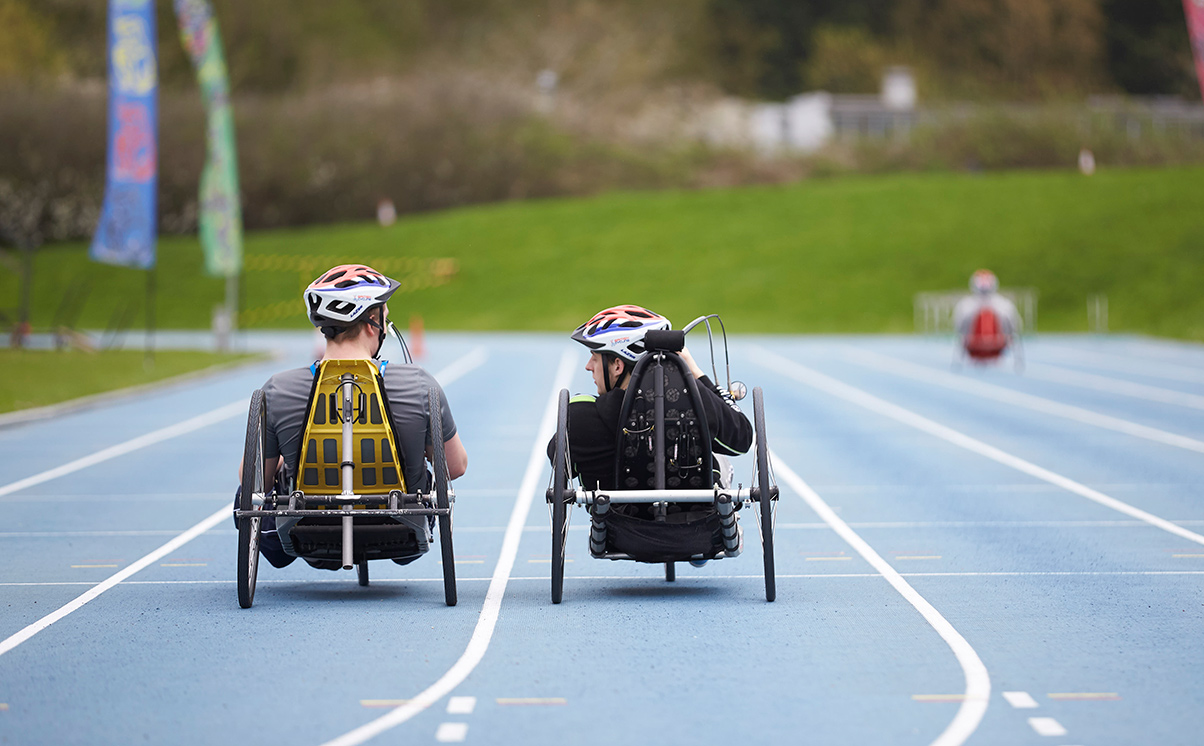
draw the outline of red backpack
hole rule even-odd
[[[964,341],[966,352],[974,359],[987,359],[996,357],[1001,354],[1008,344],[1008,337],[1001,332],[998,316],[991,308],[983,308],[978,312]]]

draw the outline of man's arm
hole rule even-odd
[[[458,433],[444,443],[444,447],[449,479],[454,480],[466,473],[468,461],[466,450],[461,441]],[[427,461],[433,463],[434,455],[433,446],[427,446],[425,453]]]
[[[461,441],[458,433],[449,440],[444,443],[445,455],[449,473],[449,478],[453,480],[462,476],[466,473],[468,462],[466,450]]]
[[[742,413],[728,391],[724,391],[710,380],[703,372],[685,348],[679,354],[697,380],[712,439],[712,450],[718,453],[728,455],[739,455],[747,452],[751,446],[753,438],[753,429],[747,417]]]

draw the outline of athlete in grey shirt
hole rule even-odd
[[[444,441],[457,440],[457,429],[447,401],[439,384],[425,369],[413,364],[392,364],[382,361],[384,387],[392,417],[393,429],[404,464],[405,485],[409,492],[429,490],[428,475],[423,459],[432,445],[430,433],[429,391],[433,388],[439,392],[442,408],[441,415]],[[313,367],[290,370],[272,376],[263,387],[266,401],[266,459],[270,461],[282,456],[286,482],[292,482],[297,473],[301,442],[317,364]]]
[[[377,359],[388,325],[387,301],[400,284],[365,265],[340,265],[323,274],[304,291],[309,320],[327,337],[323,359]],[[404,468],[406,487],[410,492],[429,489],[425,460],[433,460],[430,423],[432,414],[442,419],[445,455],[450,479],[457,479],[467,470],[467,455],[443,391],[433,377],[422,368],[411,364],[393,365],[377,360]],[[272,376],[264,386],[267,419],[266,424],[265,474],[277,474],[287,485],[297,473],[300,449],[316,367],[295,369]],[[295,560],[287,533],[297,519],[284,519],[269,526],[270,518],[261,525],[260,551],[274,566],[281,567]],[[442,411],[436,414],[428,411],[430,389],[439,390]]]

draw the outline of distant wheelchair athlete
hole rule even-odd
[[[998,279],[990,270],[980,269],[973,274],[970,281],[972,294],[960,300],[954,308],[954,326],[958,339],[958,346],[955,356],[955,365],[967,359],[975,364],[985,364],[999,360],[1010,351],[1016,371],[1023,370],[1023,349],[1020,337],[1022,323],[1016,307],[1009,299],[998,293]]]
[[[252,606],[260,553],[278,568],[299,558],[320,569],[358,569],[359,584],[368,585],[368,559],[389,559],[405,565],[429,550],[436,522],[440,536],[446,604],[456,605],[451,516],[454,495],[447,482],[464,474],[468,459],[439,384],[421,367],[377,359],[389,329],[402,340],[389,320],[386,303],[400,284],[365,265],[340,265],[321,275],[304,293],[309,319],[326,337],[325,357],[311,366],[277,374],[252,396],[235,518],[239,528],[238,597],[243,609]],[[426,471],[424,460],[433,464],[434,478]]]
[[[707,378],[684,346],[685,334],[696,325],[719,317],[702,316],[682,330],[672,331],[668,319],[636,305],[606,308],[577,329],[571,337],[592,351],[586,369],[592,373],[598,395],[569,398],[567,389],[560,393],[557,431],[547,449],[554,470],[548,496],[552,517],[552,601],[562,600],[565,540],[571,504],[585,505],[591,516],[590,551],[593,557],[665,564],[666,580],[676,579],[675,562],[686,561],[698,566],[709,560],[738,556],[744,544],[736,513],[748,500],[760,504],[767,600],[775,600],[772,536],[777,490],[771,483],[760,388],[753,391],[757,454],[753,488],[732,488],[728,456],[745,453],[753,442],[754,428],[733,400],[744,397],[743,384],[730,382],[726,391]]]

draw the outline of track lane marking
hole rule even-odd
[[[839,517],[832,509],[809,485],[770,449],[772,465],[775,473],[806,502],[809,507],[864,559],[909,603],[914,607],[950,648],[962,670],[965,681],[964,697],[953,719],[933,742],[930,746],[960,746],[972,735],[981,721],[989,704],[990,680],[985,664],[961,634],[883,558]]]
[[[468,727],[468,723],[450,722],[446,722],[439,725],[435,735],[436,741],[447,743],[454,743],[463,742],[467,736]]]
[[[999,386],[954,375],[942,370],[869,351],[846,347],[841,349],[842,357],[856,364],[895,375],[964,392],[1032,410],[1159,443],[1204,454],[1204,441],[1082,408]]]
[[[561,357],[550,394],[504,536],[502,548],[474,631],[463,654],[443,676],[404,705],[337,738],[328,741],[322,746],[355,746],[407,721],[448,694],[461,684],[482,660],[494,633],[506,587],[513,569],[524,527],[546,459],[546,442],[554,434],[559,390],[568,386],[576,356],[575,351],[566,351]]]
[[[221,521],[230,519],[230,506],[226,503],[217,511],[175,538],[102,581],[63,606],[0,642],[0,657],[43,630],[72,613],[146,567],[171,554]],[[229,581],[220,581],[228,585]]]
[[[954,577],[976,578],[985,577],[1112,577],[1203,576],[1204,570],[1156,570],[1152,571],[1009,571],[921,572],[907,571],[898,573],[905,578]],[[779,573],[774,576],[778,579],[860,579],[881,577],[878,573]],[[629,581],[664,582],[663,577],[636,576],[596,575],[566,576],[566,580],[579,581]],[[229,580],[164,580],[126,581],[123,586],[188,585],[229,584]],[[0,587],[95,586],[96,581],[23,581],[19,582],[0,582]],[[707,582],[717,580],[760,580],[763,575],[733,575],[701,574],[697,576],[679,576],[678,582]],[[297,585],[346,584],[345,580],[294,580],[258,580],[257,585]],[[385,578],[371,582],[377,584],[442,583],[442,578]],[[510,580],[516,582],[547,582],[547,576],[511,576]],[[458,577],[456,582],[489,582],[491,577]]]
[[[937,437],[943,440],[1044,481],[1054,484],[1099,504],[1137,519],[1198,544],[1204,545],[1204,536],[1181,527],[1162,518],[1104,494],[1087,486],[1020,458],[988,444],[840,381],[763,348],[757,347],[762,365],[790,378]]]
[[[466,354],[443,368],[433,376],[441,386],[445,387],[484,364],[488,359],[488,350],[483,346],[478,346]]]
[[[1005,699],[1013,708],[1020,709],[1029,709],[1038,707],[1038,703],[1027,692],[1019,691],[1006,691],[1001,693]]]
[[[246,412],[249,405],[247,398],[224,406],[181,422],[132,439],[46,471],[0,487],[0,497],[31,487],[167,440],[187,434]],[[483,364],[489,357],[484,347],[478,347],[451,363],[434,376],[442,386],[446,386]]]
[[[247,411],[249,399],[243,399],[181,422],[132,439],[48,470],[0,487],[0,498],[16,492],[121,456],[195,431],[216,423],[224,421]]]
[[[1075,371],[1046,364],[1028,363],[1025,370],[1025,377],[1070,385],[1152,401],[1198,409],[1204,409],[1204,396],[1197,395],[1133,382],[1110,378],[1080,371]]]
[[[1034,717],[1028,719],[1028,723],[1038,735],[1045,736],[1063,736],[1067,734],[1067,730],[1055,719],[1050,717]]]
[[[1204,372],[1195,367],[1160,361],[1148,366],[1138,362],[1135,366],[1131,357],[1118,357],[1112,354],[1042,344],[1040,351],[1043,355],[1049,353],[1073,364],[1081,364],[1085,361],[1094,360],[1099,367],[1109,370],[1148,377],[1197,383],[1204,383]]]
[[[567,699],[559,697],[531,697],[527,698],[496,698],[496,703],[501,706],[562,706],[567,704]]]

